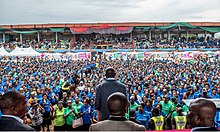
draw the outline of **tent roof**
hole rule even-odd
[[[40,53],[36,51],[31,47],[27,48],[21,48],[17,47],[10,53],[12,57],[13,56],[41,56],[41,53]]]
[[[53,32],[64,32],[64,29],[66,28],[48,28]]]
[[[207,31],[213,33],[220,32],[220,27],[206,27],[198,26],[194,26],[186,22],[176,22],[178,23],[169,24],[171,25],[161,26],[146,26],[148,27],[142,26],[136,26],[135,29],[141,29],[145,30],[154,29],[159,29],[164,30],[171,29],[177,27],[186,27],[192,29],[199,29]]]
[[[0,50],[0,56],[9,56],[11,54],[7,52],[4,48],[5,47],[1,47]]]

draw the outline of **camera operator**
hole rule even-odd
[[[203,88],[201,94],[198,96],[201,98],[211,98],[208,94],[208,92],[206,88]]]
[[[31,126],[36,130],[34,131],[41,131],[41,126],[43,122],[43,113],[45,112],[44,108],[39,105],[38,103],[34,102],[31,104],[31,108],[28,112],[31,122]]]

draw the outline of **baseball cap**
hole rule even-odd
[[[71,100],[67,100],[67,103],[72,103],[72,101]]]

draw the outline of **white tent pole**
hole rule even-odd
[[[40,42],[40,33],[38,31],[37,35],[38,33],[38,42]]]
[[[149,37],[148,38],[150,42],[152,37],[152,32],[153,31],[149,30]]]
[[[58,35],[56,31],[56,44],[58,41]]]
[[[186,39],[188,40],[189,35],[189,31],[187,29],[186,34]]]
[[[207,35],[208,37],[207,32],[206,30],[204,34],[205,40],[206,43],[207,41]]]
[[[168,35],[168,41],[170,41],[170,31],[169,29],[167,35],[168,33],[167,37]]]
[[[6,35],[4,31],[3,34],[3,43],[5,43],[6,39],[5,38],[6,36],[4,35]]]
[[[20,41],[22,44],[22,34],[20,32]]]

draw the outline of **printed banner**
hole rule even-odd
[[[44,58],[52,59],[61,60],[83,60],[87,59],[91,60],[91,52],[86,52],[72,53],[69,52],[65,54],[57,53],[46,53],[44,54]]]
[[[207,51],[209,52],[192,51],[189,51],[185,52],[112,52],[104,52],[106,59],[111,60],[117,59],[121,59],[128,60],[126,59],[131,58],[136,57],[134,58],[142,60],[145,59],[153,59],[151,58],[158,59],[186,59],[190,60],[201,57],[207,57],[212,58],[218,56],[216,55],[220,55],[220,51],[216,52]]]

